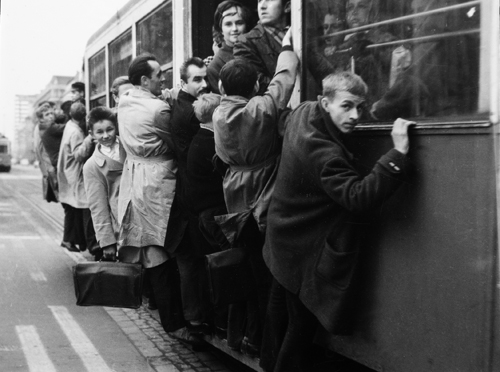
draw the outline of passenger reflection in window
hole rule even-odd
[[[325,36],[324,41],[325,45],[324,52],[325,56],[332,56],[337,49],[340,44],[344,41],[344,35],[328,36],[345,29],[345,22],[338,15],[331,13],[327,13],[324,18],[323,25],[323,35]]]

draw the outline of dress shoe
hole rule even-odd
[[[66,248],[68,251],[73,252],[80,252],[80,251],[76,246],[76,245],[70,242],[68,242],[62,241],[60,245],[62,246],[60,247]]]

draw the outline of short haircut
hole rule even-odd
[[[130,82],[134,85],[141,85],[141,77],[144,76],[151,78],[152,73],[154,69],[150,66],[149,61],[157,61],[156,57],[150,53],[143,53],[135,58],[131,63],[128,70],[128,78]]]
[[[104,106],[99,106],[92,109],[89,113],[87,119],[87,123],[90,130],[94,130],[93,129],[94,124],[98,122],[103,120],[107,120],[113,123],[116,128],[117,126],[117,120],[116,116],[114,112],[108,108]]]
[[[215,109],[220,105],[221,97],[220,95],[213,93],[209,93],[199,96],[198,98],[193,104],[194,112],[197,119],[202,123],[207,123],[212,122],[212,116]]]
[[[69,115],[70,108],[73,102],[70,100],[66,100],[68,101],[63,102],[60,107],[63,112],[67,115]]]
[[[36,109],[36,115],[38,119],[42,119],[44,113],[50,110],[53,110],[53,107],[47,102],[46,102],[42,104]]]
[[[46,104],[54,108],[56,105],[55,103],[51,101],[45,100],[46,101],[41,101],[38,105],[39,107],[45,104]]]
[[[256,82],[258,77],[257,72],[253,66],[243,59],[233,59],[224,65],[220,72],[219,76],[224,90],[227,95],[237,95],[245,97],[249,97],[253,91]]]
[[[129,80],[128,76],[119,76],[121,77],[117,77],[113,82],[110,90],[113,95],[118,96],[120,86],[126,84],[130,84],[130,80]]]
[[[80,91],[81,93],[85,93],[85,84],[82,82],[76,82],[71,84],[71,88]]]
[[[79,122],[80,122],[85,119],[86,113],[86,109],[84,105],[81,101],[76,101],[71,105],[70,110],[70,116],[74,121]]]
[[[332,100],[335,96],[336,92],[344,91],[360,97],[366,97],[368,92],[368,88],[366,84],[361,77],[355,74],[348,72],[340,72],[338,73],[330,74],[322,80],[323,90],[323,96],[324,96]]]
[[[180,69],[180,76],[183,81],[187,83],[189,77],[188,74],[188,67],[192,65],[194,65],[199,68],[207,67],[206,66],[204,62],[201,58],[197,57],[192,57],[188,59],[182,64],[182,65]]]
[[[230,8],[237,7],[239,13],[246,25],[247,32],[251,29],[253,25],[253,15],[250,9],[245,6],[238,1],[234,0],[226,0],[219,4],[214,14],[214,18],[213,29],[219,36],[223,40],[222,31],[223,13]]]

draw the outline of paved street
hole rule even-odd
[[[10,173],[0,173],[0,307],[1,311],[0,330],[0,372],[19,371],[69,371],[73,372],[86,371],[238,371],[247,372],[252,370],[210,346],[203,352],[194,352],[169,337],[162,329],[157,320],[157,315],[143,307],[137,310],[95,307],[76,307],[71,268],[77,262],[91,259],[89,254],[71,253],[59,246],[62,236],[63,209],[60,204],[48,203],[42,200],[40,171],[32,166],[15,166]]]

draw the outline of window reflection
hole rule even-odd
[[[116,77],[128,75],[128,68],[132,60],[132,39],[131,30],[129,30],[109,44],[109,86],[111,86]],[[114,100],[111,95],[110,98],[111,108],[116,105]]]
[[[367,105],[372,113],[365,113],[365,120],[391,120],[397,117],[432,117],[474,113],[477,109],[479,70],[479,2],[439,0],[330,0],[314,1],[306,1],[306,48],[305,59],[308,68],[305,91],[308,99],[313,99],[320,90],[320,80],[329,73],[350,70],[361,76],[369,86],[369,92]]]
[[[89,59],[89,67],[90,89],[90,94],[91,98],[94,96],[104,93],[106,89],[105,70],[106,69],[105,62],[105,51],[104,49],[97,53]]]
[[[167,2],[164,6],[160,7],[151,14],[142,20],[137,25],[137,55],[146,52],[154,54],[161,65],[162,65],[172,62],[172,7],[171,2]]]

